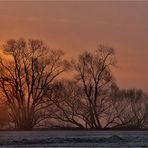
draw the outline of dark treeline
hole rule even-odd
[[[111,71],[112,67],[116,65],[116,61],[114,49],[112,48],[100,45],[96,51],[87,51],[80,54],[78,58],[68,61],[64,58],[64,53],[60,50],[54,50],[46,46],[42,41],[36,40],[31,40],[25,41],[23,38],[18,40],[8,40],[3,46],[3,52],[0,59],[0,98],[1,102],[0,109],[0,124],[1,128],[24,130],[31,130],[34,128],[68,128],[91,129],[146,129],[148,125],[148,95],[141,90],[133,89],[120,89],[117,85]],[[67,75],[71,75],[71,78],[67,79]]]

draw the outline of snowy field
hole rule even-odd
[[[26,131],[26,132],[19,131],[15,132],[13,131],[7,132],[9,131],[3,131],[5,132],[0,132],[0,147],[148,147],[148,131],[34,131],[30,132]]]

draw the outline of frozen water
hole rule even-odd
[[[0,147],[148,147],[148,131],[60,131],[54,130],[56,131],[51,130],[53,131],[6,131],[0,132]]]

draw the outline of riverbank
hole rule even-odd
[[[65,131],[57,130],[53,130],[51,131],[1,131],[0,134],[0,147],[148,147],[148,131],[85,131],[69,131],[71,130]]]

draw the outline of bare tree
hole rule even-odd
[[[79,56],[79,58],[77,62],[75,62],[74,66],[77,73],[77,78],[79,81],[82,87],[85,94],[84,100],[86,108],[87,108],[87,123],[90,128],[102,128],[101,119],[102,119],[102,115],[110,106],[107,90],[107,88],[111,86],[110,85],[112,82],[113,78],[111,72],[110,67],[114,65],[116,61],[115,58],[113,49],[103,46],[99,46],[99,47],[96,51],[90,52],[85,52]]]
[[[85,128],[85,107],[83,103],[82,96],[83,98],[82,89],[79,85],[78,85],[76,81],[72,81],[64,80],[62,81],[58,81],[54,83],[55,84],[49,86],[48,90],[47,95],[49,106],[50,106],[52,102],[52,112],[49,107],[48,109],[48,113],[47,114],[49,115],[50,119],[54,119],[56,120],[62,125],[66,124],[68,126],[83,128]]]
[[[5,55],[7,55],[6,59],[1,57],[0,62],[0,86],[2,95],[5,99],[9,108],[9,113],[11,120],[14,125],[16,129],[31,130],[35,126],[43,120],[45,119],[44,112],[45,104],[46,100],[45,95],[47,90],[46,86],[52,83],[55,78],[56,78],[67,69],[67,65],[63,58],[63,52],[59,50],[55,51],[50,49],[44,45],[42,41],[37,40],[33,40],[25,41],[23,38],[18,40],[11,40],[7,41],[3,47]]]
[[[141,90],[131,89],[124,90],[126,89],[121,90],[119,88],[117,92],[116,90],[116,93],[112,93],[113,98],[112,109],[112,113],[114,118],[114,122],[112,122],[112,126],[114,127],[123,128],[144,128],[147,124],[147,120],[146,122],[147,116],[147,109],[148,99],[147,95]]]

